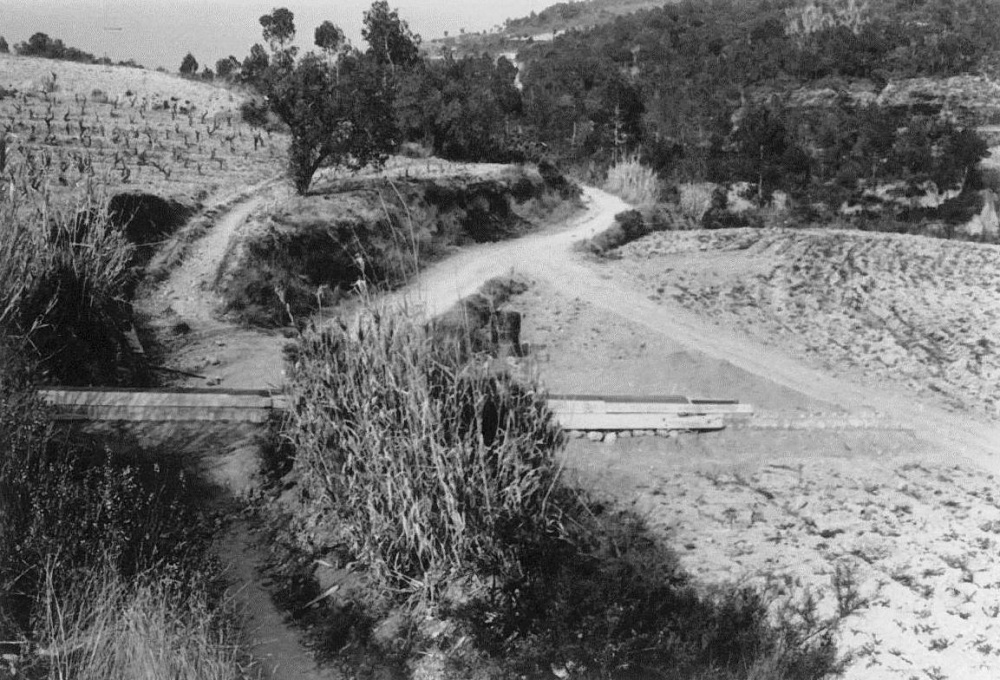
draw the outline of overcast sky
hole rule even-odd
[[[313,29],[327,18],[342,27],[352,42],[360,45],[360,19],[372,0],[0,0],[0,34],[12,44],[26,40],[37,31],[99,56],[106,55],[117,61],[131,58],[150,68],[161,66],[176,71],[185,53],[191,51],[202,65],[213,65],[217,59],[232,54],[242,59],[254,42],[261,42],[258,16],[282,5],[294,11],[300,45],[311,47]],[[469,32],[488,29],[508,18],[521,17],[552,4],[557,0],[390,0],[390,6],[397,8],[413,30],[426,39],[442,36],[445,31],[454,34],[464,27]]]

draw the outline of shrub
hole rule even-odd
[[[1,610],[10,618],[0,621],[0,634],[26,634],[37,621],[39,596],[47,586],[65,593],[78,575],[109,567],[126,579],[163,562],[179,564],[189,556],[189,547],[197,543],[191,530],[197,526],[197,515],[190,500],[195,497],[191,482],[179,464],[142,462],[113,452],[96,440],[78,441],[56,433],[48,423],[46,411],[29,390],[27,382],[13,377],[22,372],[8,363],[0,377],[0,518],[0,542],[5,548],[0,554],[0,593],[7,601]],[[44,586],[46,567],[50,584]]]
[[[615,216],[615,223],[609,228],[582,243],[580,247],[584,250],[600,256],[607,256],[615,249],[657,231],[694,228],[694,223],[667,206],[661,205],[644,211],[634,210],[625,211]]]
[[[253,99],[248,99],[240,104],[240,112],[242,120],[253,127],[267,128],[271,123],[269,115],[269,110],[266,104]]]
[[[610,168],[604,189],[637,206],[653,206],[660,200],[660,190],[659,181],[654,171],[642,165],[638,156],[632,156],[617,163]]]
[[[837,620],[820,620],[812,600],[797,608],[779,608],[759,591],[730,587],[700,590],[680,568],[675,554],[652,536],[634,514],[608,512],[601,504],[561,485],[553,456],[563,440],[536,386],[487,369],[478,355],[464,361],[451,334],[433,335],[402,311],[381,309],[368,303],[356,324],[304,337],[295,356],[291,379],[292,412],[285,434],[293,441],[307,516],[299,521],[316,528],[324,543],[346,549],[339,557],[366,570],[367,594],[351,594],[349,604],[331,610],[336,623],[311,622],[337,632],[338,648],[353,634],[344,630],[345,612],[366,626],[358,641],[376,645],[380,654],[419,656],[478,677],[499,658],[513,677],[545,677],[562,663],[572,675],[585,678],[692,677],[716,680],[763,677],[779,680],[819,680],[840,669],[832,634]],[[379,625],[351,609],[357,604],[385,618],[387,600],[398,607]],[[414,625],[409,607],[416,600],[429,607],[420,610],[430,623]],[[482,297],[502,297],[509,287],[497,282]],[[374,628],[396,630],[372,641]]]
[[[354,329],[343,326],[303,339],[291,376],[292,413],[289,431],[297,449],[296,459],[318,500],[334,514],[345,544],[381,587],[435,600],[449,580],[466,573],[493,575],[504,582],[520,571],[519,535],[542,536],[556,534],[556,509],[549,499],[557,475],[552,451],[562,438],[540,393],[532,385],[522,386],[507,374],[490,372],[475,365],[462,365],[451,342],[438,342],[403,312],[371,308]]]

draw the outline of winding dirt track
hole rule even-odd
[[[988,472],[1000,472],[1000,427],[928,406],[899,392],[862,387],[807,366],[748,337],[714,326],[671,302],[649,300],[573,249],[573,245],[610,227],[616,214],[631,207],[620,199],[598,189],[584,188],[586,211],[560,226],[511,241],[474,246],[423,271],[411,285],[386,297],[387,304],[407,304],[429,317],[439,314],[492,278],[515,272],[550,282],[559,292],[644,327],[687,348],[691,352],[730,363],[740,371],[740,381],[779,385],[848,414],[885,416],[953,455],[960,455]],[[237,205],[201,240],[192,245],[191,255],[157,293],[161,309],[188,321],[206,342],[187,351],[189,355],[201,352],[212,356],[212,365],[205,370],[216,375],[222,386],[259,388],[279,386],[283,381],[280,349],[285,340],[274,334],[264,334],[221,322],[214,317],[219,300],[212,289],[220,264],[247,218],[265,200],[258,196]]]
[[[952,455],[960,455],[990,472],[1000,473],[1000,427],[924,405],[899,393],[859,386],[809,367],[750,338],[711,325],[675,304],[652,300],[604,274],[599,264],[591,262],[571,248],[576,241],[596,234],[611,225],[615,214],[629,208],[623,201],[600,190],[587,188],[584,195],[588,211],[563,229],[537,234],[515,241],[485,245],[464,252],[423,272],[416,283],[392,297],[423,309],[428,318],[442,312],[464,296],[473,292],[488,278],[513,272],[548,281],[559,291],[649,329],[697,353],[727,361],[757,380],[769,381],[850,414],[883,415]]]

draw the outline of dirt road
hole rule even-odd
[[[515,272],[546,282],[563,295],[607,311],[667,339],[687,352],[686,361],[696,364],[707,359],[725,363],[722,379],[738,387],[734,396],[749,402],[748,396],[783,388],[822,408],[862,415],[880,414],[916,432],[920,438],[937,444],[952,455],[961,455],[985,470],[1000,473],[1000,428],[924,404],[898,392],[857,385],[805,365],[753,339],[711,324],[669,301],[649,299],[573,249],[575,243],[610,227],[616,214],[630,207],[620,199],[589,186],[584,191],[585,211],[565,224],[516,240],[474,246],[421,272],[415,283],[388,297],[388,303],[405,302],[430,317],[440,313],[493,277]],[[280,352],[286,340],[278,334],[244,329],[218,320],[215,314],[220,301],[213,288],[219,267],[249,217],[266,199],[257,197],[240,204],[222,218],[214,229],[192,246],[191,255],[155,294],[154,315],[163,322],[182,320],[190,325],[196,342],[187,342],[178,359],[187,368],[202,372],[222,386],[256,388],[280,386],[283,380]]]
[[[705,356],[730,363],[730,378],[741,385],[741,391],[753,391],[762,381],[799,393],[804,400],[825,404],[828,408],[858,415],[880,414],[917,433],[919,437],[939,445],[951,455],[961,455],[985,470],[1000,474],[1000,428],[915,401],[905,394],[856,385],[805,365],[750,338],[710,324],[680,307],[661,300],[655,301],[615,279],[599,265],[572,249],[574,243],[610,227],[616,214],[630,207],[619,199],[594,188],[586,188],[584,196],[588,211],[564,228],[537,234],[516,241],[478,246],[424,271],[416,283],[392,298],[420,306],[429,317],[437,314],[472,292],[488,278],[514,272],[545,281],[566,296],[597,307],[661,335],[687,350],[693,362]]]

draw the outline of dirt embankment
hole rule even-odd
[[[508,167],[479,174],[461,171],[441,177],[425,176],[418,161],[394,176],[347,178],[305,196],[290,197],[271,210],[255,233],[241,244],[221,273],[221,285],[226,307],[247,323],[260,326],[285,326],[307,317],[319,308],[332,306],[358,285],[395,288],[410,279],[418,270],[466,245],[506,240],[532,231],[538,223],[574,204],[578,190],[550,170]]]

